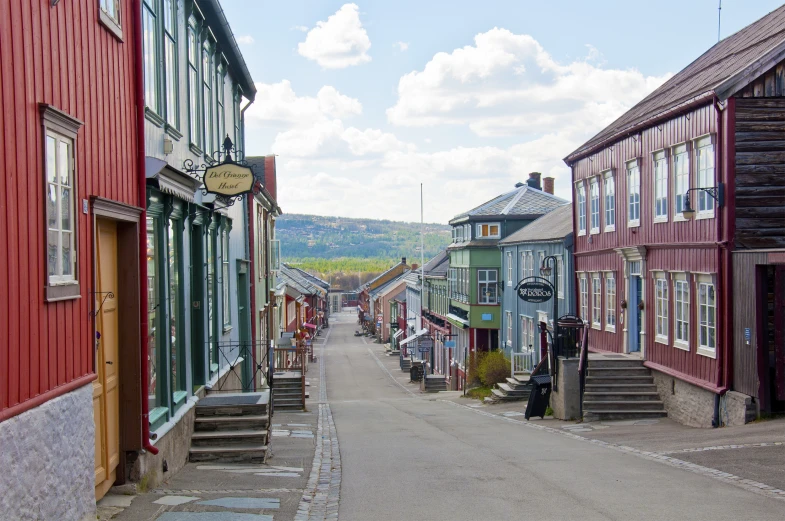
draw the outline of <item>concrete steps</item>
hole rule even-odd
[[[506,383],[498,383],[495,388],[491,390],[492,395],[490,396],[492,402],[528,400],[530,394],[531,388],[528,384],[529,380],[529,375],[524,375],[518,374],[506,379]]]
[[[401,364],[401,370],[406,373],[409,373],[412,366],[411,358],[410,357],[406,357],[402,359]]]
[[[589,359],[583,398],[583,421],[603,421],[656,418],[667,416],[664,405],[659,396],[649,369],[643,366],[642,360],[628,359]]]
[[[425,392],[438,392],[447,390],[447,386],[446,377],[442,375],[426,375],[424,382],[424,388]]]
[[[268,391],[259,393],[232,393],[208,395],[196,405],[194,427],[189,454],[189,460],[195,462],[244,462],[263,463],[266,459],[269,436],[269,407],[270,395]]]
[[[300,376],[294,377],[289,377],[273,376],[273,404],[276,409],[283,410],[302,410],[305,406],[303,394],[302,380]]]

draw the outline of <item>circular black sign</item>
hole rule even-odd
[[[527,302],[534,303],[541,303],[549,301],[553,296],[553,289],[548,283],[535,281],[529,281],[521,284],[517,290],[519,298]]]

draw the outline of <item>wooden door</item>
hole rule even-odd
[[[96,290],[94,307],[98,311],[95,318],[96,334],[96,345],[95,358],[97,378],[93,385],[93,400],[95,431],[95,489],[96,501],[104,496],[116,480],[116,473],[120,458],[119,443],[119,400],[118,309],[117,229],[116,222],[98,219],[97,223],[96,244]]]

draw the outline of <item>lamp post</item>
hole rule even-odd
[[[550,277],[552,271],[554,272],[553,283],[554,290],[553,301],[553,324],[554,354],[558,353],[557,343],[559,342],[558,327],[558,260],[556,256],[550,255],[543,259],[542,265],[539,272],[545,277]],[[551,267],[548,265],[550,260]]]
[[[684,198],[684,202],[682,212],[684,218],[689,219],[693,217],[695,213],[695,211],[690,202],[690,196],[689,192],[694,191],[698,191],[706,193],[709,196],[716,201],[717,205],[721,207],[724,205],[724,184],[720,182],[717,186],[711,187],[703,187],[691,188],[686,191]]]

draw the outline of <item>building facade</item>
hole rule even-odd
[[[557,285],[557,306],[559,317],[575,313],[574,298],[572,211],[571,205],[566,204],[540,218],[500,242],[505,282],[503,301],[501,345],[506,354],[525,353],[526,370],[531,370],[539,361],[542,350],[539,323],[545,323],[552,332],[553,325],[553,300],[539,304],[526,302],[520,298],[515,290],[519,282],[526,278],[535,276],[547,278]],[[544,277],[540,272],[546,257],[555,256],[557,265],[550,277]],[[548,266],[552,268],[552,261],[548,261]]]
[[[453,380],[454,364],[453,350],[449,347],[453,341],[451,336],[451,329],[447,317],[449,306],[448,299],[447,276],[449,268],[449,253],[444,250],[428,261],[423,268],[424,279],[422,305],[422,327],[428,330],[434,342],[434,349],[433,360],[429,359],[429,367],[433,367],[433,374],[444,375],[449,386]]]
[[[705,426],[743,422],[750,410],[765,404],[773,374],[775,391],[785,384],[776,361],[783,351],[761,335],[771,330],[765,324],[766,309],[761,303],[778,283],[776,247],[782,248],[783,182],[780,174],[782,147],[773,137],[776,130],[768,123],[781,112],[783,52],[770,44],[772,35],[785,30],[785,8],[781,8],[718,43],[567,158],[575,188],[574,223],[579,315],[591,324],[590,349],[639,355],[653,372],[669,416],[687,424]],[[756,320],[753,309],[761,310]]]

